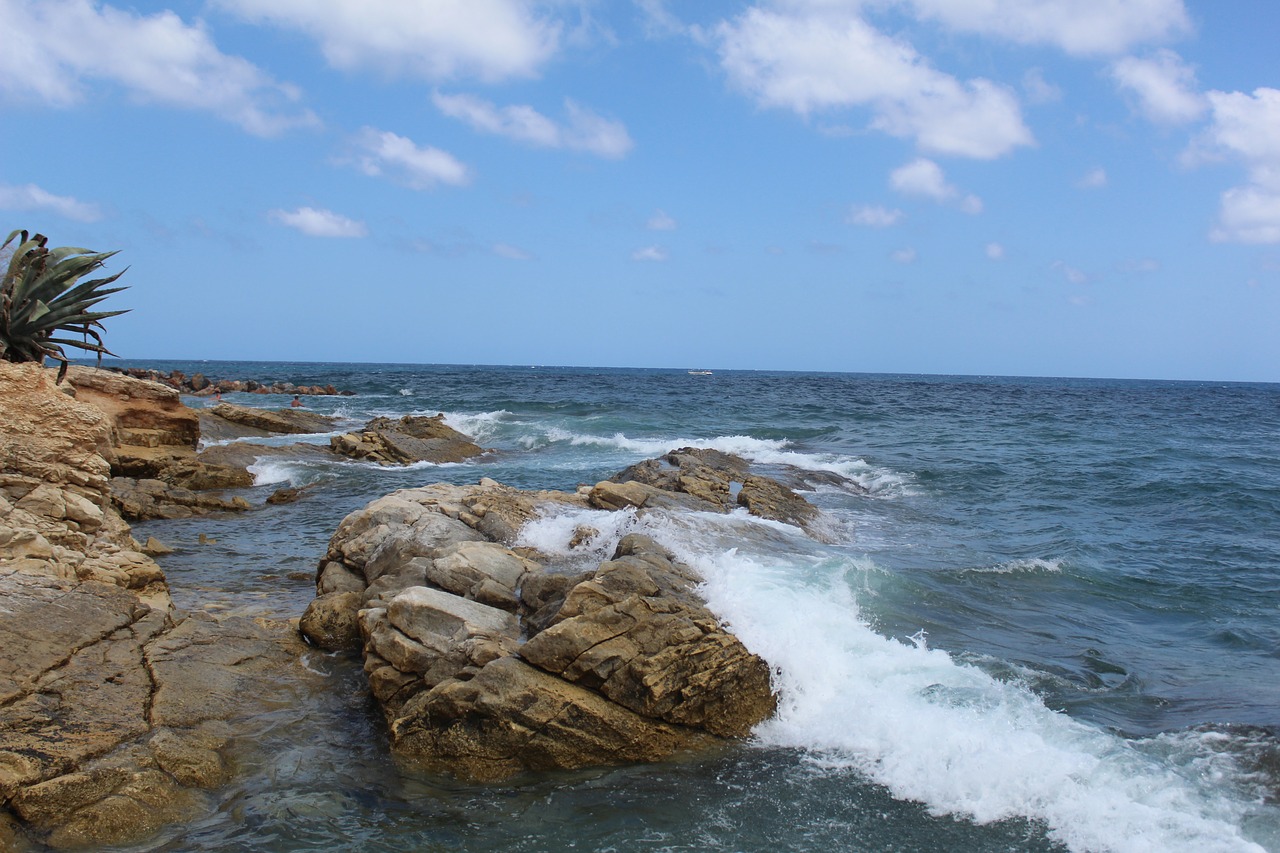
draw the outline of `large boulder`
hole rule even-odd
[[[329,649],[360,643],[371,691],[387,718],[396,754],[430,768],[477,780],[499,779],[520,771],[659,760],[680,751],[743,735],[774,711],[768,666],[725,630],[697,595],[698,577],[649,538],[626,536],[611,559],[588,572],[568,573],[547,567],[547,558],[530,549],[510,547],[519,527],[552,504],[587,509],[588,493],[522,492],[487,480],[469,488],[444,484],[396,492],[346,517],[335,534],[317,575],[317,594],[300,625],[308,640]]]
[[[335,452],[351,458],[376,462],[385,465],[402,465],[426,462],[438,464],[460,462],[486,452],[466,436],[444,423],[444,414],[431,417],[407,416],[397,419],[382,417],[371,420],[361,431],[336,436],[331,439],[331,447]]]

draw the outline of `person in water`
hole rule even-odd
[[[292,400],[290,405],[293,407],[303,407],[304,405],[301,401],[298,395],[295,395]]]

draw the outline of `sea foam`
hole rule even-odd
[[[762,746],[802,749],[820,772],[849,775],[852,785],[865,778],[886,786],[896,797],[924,802],[933,813],[962,816],[983,823],[1022,816],[1042,823],[1054,838],[1076,851],[1224,853],[1265,849],[1243,836],[1240,827],[1249,806],[1225,794],[1220,780],[1199,778],[1204,762],[1172,760],[1168,742],[1153,750],[1050,710],[1025,685],[998,680],[928,644],[923,634],[904,640],[878,635],[859,614],[857,595],[845,579],[858,574],[856,560],[808,546],[794,528],[761,524],[744,514],[681,516],[619,514],[577,510],[553,514],[527,525],[519,540],[550,553],[569,554],[568,539],[585,524],[599,531],[590,544],[591,556],[606,555],[620,536],[635,529],[651,535],[702,574],[708,604],[749,649],[765,658],[773,670],[780,703],[776,716],[756,729],[755,740]],[[760,542],[748,532],[764,526],[768,550],[724,547],[729,541]],[[1218,774],[1230,773],[1231,761],[1217,757]]]

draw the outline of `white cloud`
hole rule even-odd
[[[46,210],[72,220],[84,222],[93,222],[102,218],[102,213],[96,205],[80,201],[72,197],[55,195],[32,183],[18,186],[0,185],[0,208],[21,211],[33,211]]]
[[[1061,88],[1048,82],[1043,75],[1043,71],[1039,68],[1031,68],[1023,75],[1022,86],[1029,102],[1035,104],[1046,104],[1061,100],[1063,95]]]
[[[208,111],[256,135],[271,136],[293,127],[319,124],[313,113],[294,107],[300,93],[294,86],[278,83],[247,60],[220,52],[202,24],[189,25],[169,10],[146,16],[85,0],[0,0],[0,29],[6,42],[0,53],[0,88],[14,98],[32,98],[52,106],[70,106],[88,97],[87,84],[96,80],[118,85],[139,101]]]
[[[1198,120],[1208,107],[1205,98],[1198,93],[1194,68],[1186,64],[1179,55],[1169,50],[1160,50],[1150,59],[1126,57],[1113,63],[1110,74],[1120,87],[1136,96],[1138,109],[1149,121],[1166,125],[1186,124]]]
[[[1182,0],[905,0],[921,18],[936,20],[952,29],[985,35],[995,35],[1020,44],[1044,44],[1056,47],[1072,55],[1118,54],[1140,43],[1160,43],[1191,31],[1191,23]]]
[[[308,207],[301,207],[294,211],[272,210],[268,214],[271,219],[310,236],[333,238],[358,238],[367,236],[368,232],[365,224],[328,210]]]
[[[897,191],[905,194],[928,197],[941,202],[954,197],[958,191],[946,181],[943,171],[936,162],[925,158],[919,158],[894,170],[890,176],[890,186]]]
[[[666,249],[656,245],[646,247],[639,249],[632,253],[632,260],[637,261],[641,261],[662,262],[668,260],[669,255]]]
[[[964,82],[936,70],[908,44],[877,31],[849,9],[825,3],[797,3],[784,13],[753,7],[733,21],[722,22],[717,29],[721,62],[732,82],[764,105],[789,109],[806,116],[816,111],[868,106],[872,112],[871,127],[894,136],[912,138],[923,150],[983,159],[1001,156],[1018,146],[1032,144],[1032,135],[1023,123],[1016,98],[1008,88],[980,78]]]
[[[901,209],[889,209],[882,206],[864,205],[854,205],[850,210],[845,220],[850,224],[879,228],[889,227],[898,223],[905,216]]]
[[[1130,259],[1123,262],[1118,265],[1118,269],[1123,272],[1130,273],[1152,273],[1160,271],[1162,267],[1161,263],[1157,260],[1152,258],[1144,258],[1142,259]]]
[[[386,175],[414,189],[428,189],[440,184],[460,186],[470,182],[470,170],[448,152],[429,146],[420,147],[411,140],[388,131],[380,131],[371,127],[364,127],[356,137],[355,144],[360,151],[355,161],[359,169],[370,176]]]
[[[1100,167],[1096,167],[1085,174],[1078,180],[1076,186],[1083,189],[1097,189],[1106,187],[1108,184],[1108,176],[1105,170]]]
[[[961,197],[960,191],[947,181],[941,167],[935,162],[926,158],[919,158],[894,170],[890,175],[889,185],[900,193],[929,198],[940,203],[956,200],[960,209],[967,214],[980,214],[983,209],[983,202],[978,196],[970,194]]]
[[[1004,260],[1006,252],[1004,246],[997,242],[990,242],[985,246],[984,251],[987,258],[994,261]]]
[[[216,5],[234,12],[249,21],[269,23],[302,32],[318,42],[328,63],[343,70],[366,67],[438,81],[471,78],[494,82],[515,77],[532,77],[558,50],[562,25],[538,17],[530,0],[215,0]]]
[[[508,244],[502,243],[493,245],[493,253],[497,256],[513,260],[523,261],[532,260],[534,256],[530,252]]]
[[[634,145],[623,123],[603,118],[566,98],[567,121],[561,125],[526,105],[516,105],[499,108],[492,103],[470,95],[446,95],[435,91],[432,102],[445,115],[465,122],[480,131],[502,136],[540,147],[578,150],[613,159],[624,157]]]
[[[898,263],[905,264],[912,264],[917,258],[917,252],[914,248],[909,247],[897,250],[891,253],[890,258]]]
[[[1251,93],[1210,91],[1207,96],[1212,112],[1212,123],[1185,156],[1192,162],[1203,157],[1228,156],[1240,161],[1247,167],[1248,183],[1229,189],[1222,194],[1218,223],[1211,232],[1211,239],[1221,242],[1264,243],[1280,243],[1280,89],[1260,88]]]
[[[677,221],[661,210],[657,210],[649,219],[646,226],[650,230],[667,231],[677,229]]]
[[[1053,263],[1053,268],[1059,270],[1068,282],[1075,285],[1081,285],[1087,283],[1091,279],[1086,273],[1059,260]]]

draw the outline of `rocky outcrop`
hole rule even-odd
[[[181,371],[174,370],[166,373],[156,370],[141,368],[129,368],[125,369],[109,368],[114,372],[164,385],[184,393],[202,396],[224,393],[240,392],[262,394],[293,395],[353,395],[352,391],[340,391],[332,385],[298,385],[288,382],[276,382],[266,383],[255,380],[212,379],[199,372],[188,376]]]
[[[254,478],[243,468],[207,462],[199,457],[196,449],[201,434],[199,414],[181,403],[178,392],[169,387],[106,370],[73,365],[67,379],[77,398],[107,415],[112,450],[108,454],[119,510],[130,519],[183,517],[215,511],[237,511],[248,508],[247,503],[198,493],[251,486]]]
[[[767,665],[724,629],[696,595],[697,576],[650,539],[635,534],[621,540],[613,557],[590,571],[566,574],[543,555],[511,544],[522,525],[552,504],[588,509],[590,492],[523,492],[486,480],[469,488],[442,484],[393,493],[344,519],[318,571],[317,597],[301,620],[302,632],[322,648],[361,647],[371,690],[386,715],[397,754],[432,769],[480,780],[500,779],[520,771],[659,760],[682,750],[704,747],[724,737],[742,737],[774,710]]]
[[[221,403],[206,413],[201,413],[207,418],[218,418],[241,427],[246,427],[260,435],[279,434],[305,434],[324,433],[333,430],[337,418],[297,408],[288,408],[269,410]]]
[[[591,492],[592,504],[601,508],[618,509],[628,506],[639,508],[679,508],[725,512],[742,506],[752,515],[800,527],[816,538],[823,539],[823,534],[815,525],[821,515],[816,508],[777,478],[756,473],[745,459],[716,450],[686,447],[634,465],[607,481],[598,484]],[[777,466],[780,474],[796,486],[812,488],[816,484],[837,484],[842,488],[862,491],[861,487],[834,474]]]
[[[444,423],[444,414],[431,417],[407,416],[398,419],[374,418],[360,431],[331,438],[331,447],[335,452],[351,458],[376,462],[385,465],[431,462],[436,464],[460,462],[486,452],[467,437]]]
[[[12,844],[19,835],[56,847],[94,848],[144,837],[160,826],[208,807],[205,791],[223,784],[231,771],[224,755],[237,721],[259,712],[277,697],[280,672],[297,669],[297,646],[290,630],[236,618],[184,617],[173,610],[163,572],[138,546],[111,501],[109,479],[115,429],[132,405],[116,397],[107,412],[83,401],[95,397],[78,387],[76,400],[54,384],[52,372],[38,366],[0,363],[0,807],[0,839]]]

